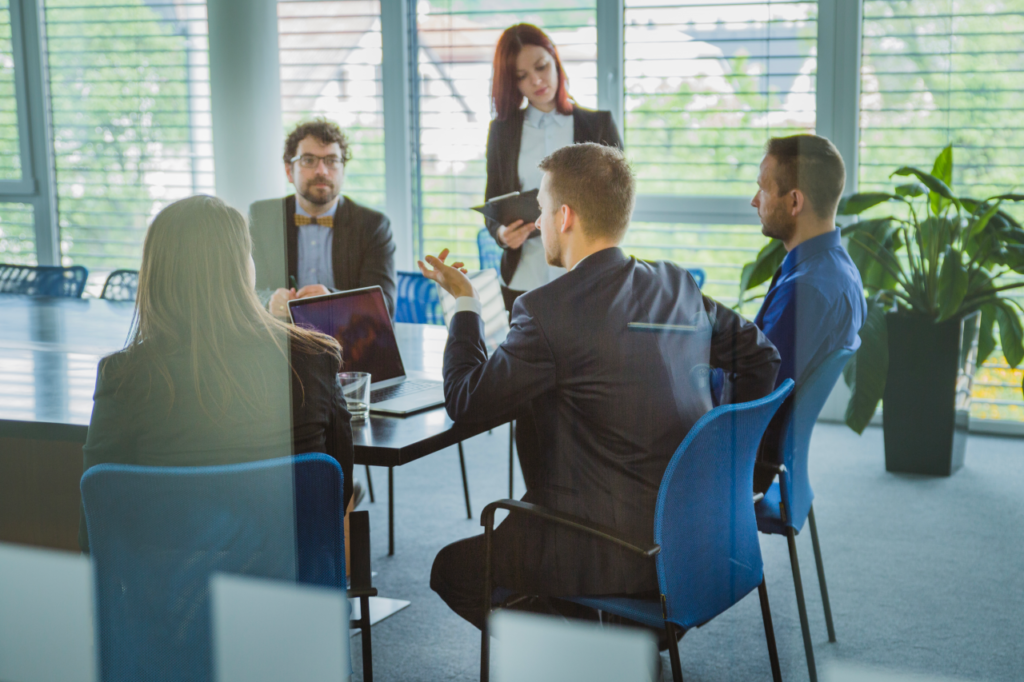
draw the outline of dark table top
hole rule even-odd
[[[134,304],[94,299],[40,298],[0,294],[0,437],[85,442],[92,407],[98,359],[123,347],[131,327]],[[367,422],[352,422],[356,463],[395,467],[449,446],[502,423],[467,426],[454,424],[441,407],[402,417],[372,415]],[[407,372],[440,380],[446,331],[443,326],[398,324],[395,329]]]

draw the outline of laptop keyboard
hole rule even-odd
[[[431,381],[425,381],[407,380],[398,384],[374,390],[371,391],[370,400],[371,404],[378,403],[413,393],[434,388],[440,385],[439,382]]]

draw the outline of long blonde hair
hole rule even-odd
[[[236,375],[241,371],[259,377],[262,367],[239,368],[239,362],[230,363],[228,358],[242,348],[262,339],[274,343],[290,367],[289,349],[309,354],[329,352],[335,356],[340,369],[342,351],[334,338],[289,325],[275,318],[260,304],[250,275],[252,241],[242,214],[216,197],[199,195],[177,201],[164,208],[152,222],[145,237],[132,332],[124,352],[125,360],[118,364],[115,380],[139,376],[139,370],[154,368],[167,382],[173,402],[174,386],[165,358],[171,353],[188,352],[199,404],[209,413],[209,406],[222,413],[236,397],[256,410],[265,402],[267,391],[254,393],[251,382],[242,383]]]

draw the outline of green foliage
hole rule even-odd
[[[937,157],[931,174],[912,167],[901,167],[892,176],[914,176],[927,190],[927,203],[916,206],[912,199],[925,193],[908,191],[884,200],[906,204],[907,217],[864,221],[850,226],[850,254],[860,270],[866,288],[876,292],[876,302],[897,312],[921,314],[938,322],[982,311],[978,359],[983,362],[995,348],[994,325],[998,325],[1002,350],[1011,368],[1024,361],[1024,333],[1017,311],[1021,304],[1006,297],[1006,292],[1024,287],[1024,283],[1008,276],[1024,270],[1024,229],[1000,208],[1004,202],[1024,200],[1024,195],[998,195],[984,200],[958,199],[948,182],[953,172],[953,150],[948,145]],[[856,382],[847,377],[854,394],[847,413],[847,424],[859,432],[870,419],[882,395],[887,365],[887,340],[877,325],[867,325],[859,332],[863,343],[857,354]],[[842,204],[843,213],[854,216],[882,202],[880,192],[849,196]]]

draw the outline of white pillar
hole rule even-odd
[[[217,196],[247,215],[249,206],[253,201],[282,196],[286,183],[281,155],[283,148],[276,0],[208,0],[209,47],[213,145]]]

